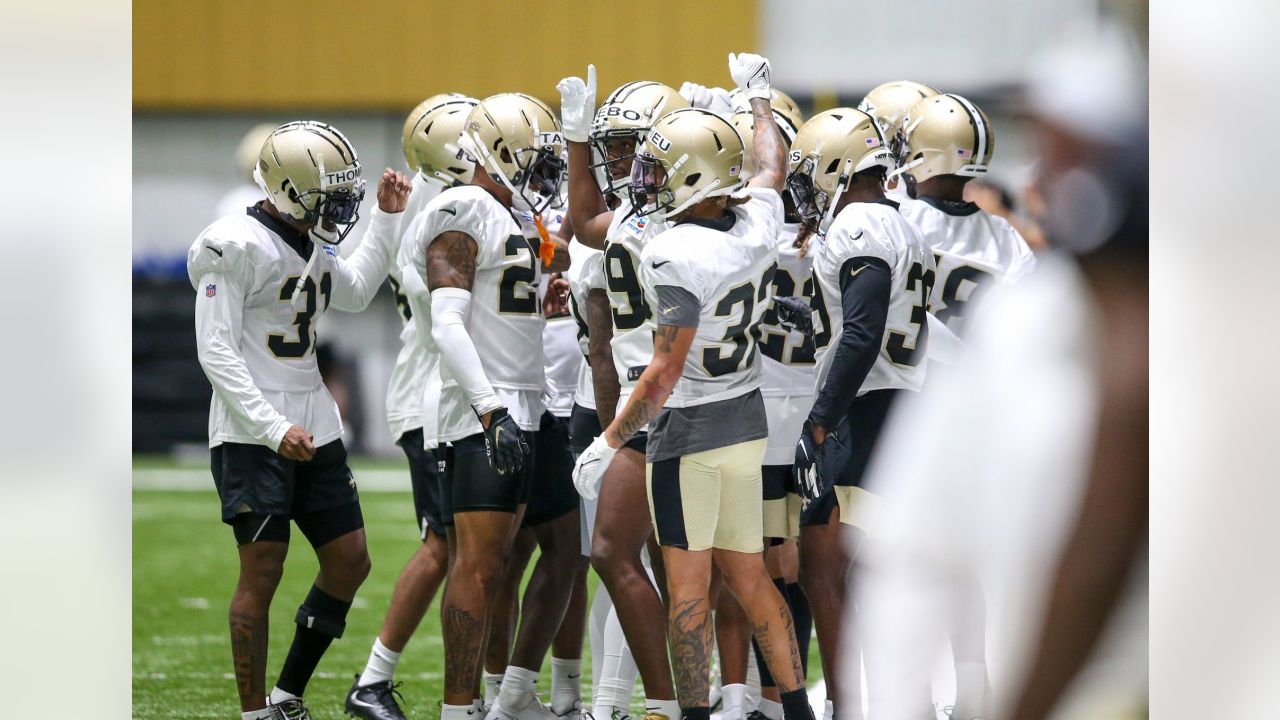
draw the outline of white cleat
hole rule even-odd
[[[529,693],[515,702],[510,708],[504,706],[500,697],[496,698],[485,717],[485,720],[563,720],[549,708],[542,703],[535,693]]]

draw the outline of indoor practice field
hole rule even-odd
[[[183,464],[165,458],[137,457],[134,464],[133,524],[133,717],[137,720],[231,717],[238,713],[227,623],[227,609],[238,571],[232,532],[218,520],[218,502],[207,467],[199,463]],[[317,720],[344,718],[341,705],[354,677],[363,667],[386,610],[396,578],[418,543],[406,470],[392,461],[353,460],[352,466],[362,491],[361,498],[373,568],[354,601],[344,637],[332,645],[307,689],[307,702]],[[438,718],[443,676],[443,655],[437,597],[435,602],[407,649],[397,673],[409,718]],[[313,579],[317,564],[296,527],[292,539],[301,545],[291,552],[272,609],[268,677],[274,678],[292,639],[293,614]],[[821,709],[820,664],[815,641],[810,649],[811,697]],[[583,647],[583,689],[591,688],[590,647]],[[643,686],[638,683],[632,710],[643,716]],[[549,654],[539,684],[544,700],[549,677]],[[588,575],[592,594],[600,581],[593,572]]]

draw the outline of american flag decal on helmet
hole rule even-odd
[[[956,152],[958,156],[966,158],[971,156],[973,154],[970,150],[963,148],[958,148]]]
[[[880,146],[880,141],[878,137],[870,137],[865,139],[866,144],[868,148],[874,148]]]
[[[216,284],[208,284],[205,289],[205,293],[206,297],[216,297]]]

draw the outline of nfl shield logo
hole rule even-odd
[[[205,296],[211,298],[216,296],[216,284],[208,284],[205,289]]]

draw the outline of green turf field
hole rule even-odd
[[[231,665],[226,613],[238,569],[231,531],[219,521],[219,503],[209,478],[207,491],[134,489],[133,498],[133,717],[139,720],[240,717]],[[395,579],[418,543],[411,496],[406,492],[362,492],[362,504],[374,569],[353,604],[344,638],[332,644],[305,696],[317,720],[343,718],[342,702],[355,674],[362,669],[388,603]],[[438,718],[443,662],[437,604],[429,613],[404,655],[397,672],[410,718]],[[314,578],[317,562],[298,532],[272,611],[268,687],[272,684],[293,635],[293,615]],[[134,467],[164,474],[172,463],[142,458]],[[588,648],[584,648],[584,690],[589,693],[591,666]],[[394,469],[394,463],[354,464],[358,477],[362,468]],[[197,477],[201,469],[172,467],[174,476]],[[539,687],[545,697],[550,682],[548,658]],[[817,675],[816,641],[811,650],[811,675]]]

